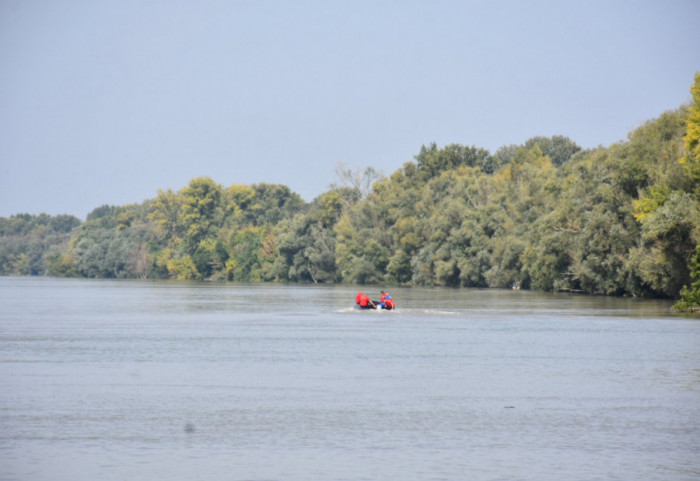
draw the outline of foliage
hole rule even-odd
[[[6,218],[0,218],[0,275],[43,275],[47,274],[52,263],[66,247],[73,229],[80,225],[80,220],[73,216],[67,215],[50,216],[46,214],[37,215],[19,214]]]
[[[696,200],[700,200],[700,71],[695,76],[695,82],[691,88],[691,92],[693,100],[689,110],[686,131],[684,138],[685,156],[681,159],[681,163],[685,166],[688,176],[693,180],[695,187],[694,193]]]
[[[699,220],[696,203],[688,196],[694,185],[677,166],[682,153],[681,142],[687,111],[683,109],[666,113],[632,133],[628,142],[584,152],[565,138],[533,138],[521,146],[501,150],[494,156],[482,155],[500,168],[491,171],[465,153],[473,150],[452,145],[440,150],[434,144],[422,148],[415,165],[409,164],[376,186],[373,195],[353,206],[336,226],[338,267],[346,281],[475,287],[507,287],[516,282],[527,288],[589,292],[595,294],[677,296],[689,278],[688,261],[696,243]]]
[[[441,172],[454,169],[461,166],[478,167],[488,173],[492,173],[495,167],[493,159],[487,150],[475,147],[476,146],[468,147],[457,144],[450,144],[440,150],[435,143],[431,143],[429,147],[423,146],[415,159],[418,167],[418,171],[422,174],[422,178],[427,180],[440,174]]]
[[[120,278],[149,277],[150,264],[149,259],[149,244],[153,244],[156,237],[156,227],[147,221],[148,202],[140,205],[134,204],[119,207],[102,206],[91,213],[86,221],[73,232],[70,244],[66,253],[55,259],[55,264],[52,268],[52,275],[60,275],[64,272],[73,272],[82,277],[107,278]]]
[[[549,157],[552,162],[555,166],[560,166],[571,159],[574,154],[581,151],[581,147],[566,137],[558,135],[550,138],[544,137],[535,137],[528,140],[524,146],[527,149],[531,149],[536,146],[539,147],[543,154]]]
[[[693,282],[689,289],[688,286],[684,286],[680,293],[680,300],[673,306],[673,310],[680,312],[684,312],[695,313],[700,312],[700,245],[698,245],[694,256],[691,263],[691,274]]]

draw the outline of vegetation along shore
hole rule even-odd
[[[471,287],[509,287],[516,283],[523,289],[579,291],[592,294],[678,298],[675,309],[688,312],[700,311],[700,72],[691,87],[692,101],[643,124],[618,144],[584,150],[566,136],[535,137],[520,145],[506,145],[493,154],[482,148],[457,144],[423,146],[413,160],[385,178],[371,169],[338,171],[341,182],[308,203],[283,184],[221,185],[208,177],[196,178],[179,191],[159,190],[156,197],[139,204],[96,207],[84,221],[70,215],[55,216],[20,214],[0,219],[0,274],[114,278],[204,279],[256,282],[281,281]]]

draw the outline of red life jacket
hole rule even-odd
[[[367,294],[362,294],[360,298],[360,302],[359,303],[361,307],[365,307],[369,304],[370,300],[369,296],[365,295]]]
[[[385,302],[385,301],[387,294],[383,292],[382,292],[380,300],[380,302]]]
[[[359,304],[361,300],[362,295],[362,291],[359,291],[356,296],[356,303]]]
[[[395,304],[392,298],[385,300],[385,306],[388,308],[394,309],[395,308]]]

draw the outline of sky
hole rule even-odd
[[[700,0],[462,0],[343,1],[323,0],[0,0],[0,218],[22,213],[72,214],[82,219],[97,206],[139,203],[157,196],[159,189],[181,190],[192,178],[208,176],[221,185],[267,183],[285,184],[309,202],[338,181],[337,166],[361,170],[368,166],[389,175],[413,159],[423,145],[456,143],[496,151],[503,146],[522,143],[534,136],[564,135],[586,149],[624,141],[634,128],[690,101],[690,88],[700,67]]]

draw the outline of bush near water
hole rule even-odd
[[[508,287],[517,281],[522,288],[573,291],[595,294],[682,298],[675,306],[684,311],[699,311],[700,307],[700,76],[696,73],[692,102],[647,122],[631,133],[626,141],[585,151],[565,136],[534,137],[522,145],[506,145],[493,154],[482,148],[457,144],[423,146],[414,159],[386,178],[371,170],[339,170],[340,183],[307,204],[285,185],[264,184],[224,186],[207,177],[196,178],[179,191],[165,190],[141,204],[97,207],[84,222],[70,215],[55,216],[22,214],[0,219],[0,275],[43,275],[112,278],[209,279],[252,282],[269,281],[480,287]]]

